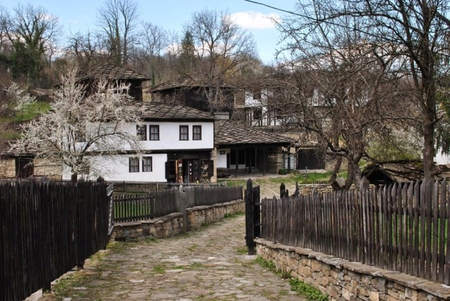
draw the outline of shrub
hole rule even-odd
[[[283,175],[287,175],[288,174],[288,170],[284,169],[279,169],[278,174]]]

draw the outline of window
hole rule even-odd
[[[262,119],[262,108],[254,108],[253,111],[253,118],[254,120],[258,120]]]
[[[129,160],[129,171],[130,173],[139,172],[139,158],[135,157],[130,157]]]
[[[143,157],[142,160],[142,172],[152,172],[152,157]]]
[[[180,125],[179,136],[179,140],[189,140],[189,129],[187,125]]]
[[[147,126],[145,125],[137,125],[136,127],[137,135],[140,139],[141,140],[146,140],[147,138]]]
[[[149,125],[149,133],[150,135],[149,140],[159,140],[159,125]]]
[[[199,125],[194,125],[193,128],[193,140],[202,140],[202,127]]]

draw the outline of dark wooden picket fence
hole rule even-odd
[[[177,196],[179,192],[176,190],[167,190],[152,193],[136,194],[131,194],[113,195],[114,221],[116,223],[137,221],[151,219],[169,214],[177,211]]]
[[[193,186],[185,189],[185,192],[187,196],[187,208],[190,208],[200,206],[211,206],[211,205],[223,203],[235,200],[243,199],[243,190],[241,186],[227,187],[201,186]]]
[[[100,250],[105,248],[108,241],[109,207],[109,200],[106,193],[107,185],[103,183],[86,183],[10,181],[0,183],[0,299],[9,301],[22,300],[41,288],[50,290],[50,282],[77,266],[82,266],[85,259]]]
[[[242,187],[219,187],[197,186],[187,187],[181,193],[179,188],[142,194],[126,194],[113,196],[114,208],[114,222],[129,222],[150,219],[163,216],[171,213],[180,212],[185,208],[190,208],[198,206],[205,206],[217,204],[240,199],[243,199]]]
[[[299,196],[295,198],[265,199],[261,201],[261,238],[287,245],[307,248],[349,260],[405,273],[438,282],[450,284],[450,241],[448,237],[450,230],[450,210],[449,183],[445,181],[437,181],[432,185],[426,187],[419,183],[413,183],[401,186],[395,185],[376,190],[375,188],[362,191],[334,192]]]

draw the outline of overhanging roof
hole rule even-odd
[[[260,129],[248,126],[241,122],[229,120],[215,120],[215,145],[220,146],[255,145],[263,145],[273,144],[284,146],[289,146],[294,142],[293,140],[275,133],[268,133]]]
[[[203,121],[214,121],[214,116],[210,113],[198,110],[190,107],[178,105],[169,105],[161,103],[147,103],[143,105],[143,111],[142,118],[147,121],[152,120],[158,120],[162,121],[167,120]]]
[[[148,76],[129,69],[111,64],[103,64],[101,65],[97,65],[92,67],[85,70],[80,70],[77,75],[78,80],[106,79],[111,80],[138,80],[142,81],[151,80]]]

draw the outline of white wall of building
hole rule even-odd
[[[216,168],[227,168],[227,154],[230,153],[230,149],[217,149],[217,155]]]
[[[441,149],[440,149],[436,151],[436,154],[434,160],[437,165],[446,165],[450,164],[450,155],[443,153],[442,153]]]
[[[142,141],[142,148],[145,150],[168,150],[166,149],[175,150],[180,149],[184,150],[189,149],[212,149],[214,146],[214,122],[145,122],[141,125],[159,125],[160,131],[160,140],[151,140]],[[189,140],[179,141],[179,129],[180,125],[187,125],[189,128]],[[193,140],[193,125],[200,125],[202,130],[202,140]],[[136,134],[136,124],[131,124],[131,129]]]
[[[167,154],[147,154],[145,155],[124,155],[102,156],[91,157],[90,160],[92,168],[88,179],[95,181],[100,175],[107,181],[147,182],[166,182],[165,173],[165,162],[167,162]],[[142,157],[152,157],[153,168],[151,172],[142,172]],[[139,157],[139,163],[140,165],[139,172],[129,172],[129,157]],[[63,180],[70,180],[71,176],[70,171],[66,168],[63,174]]]

